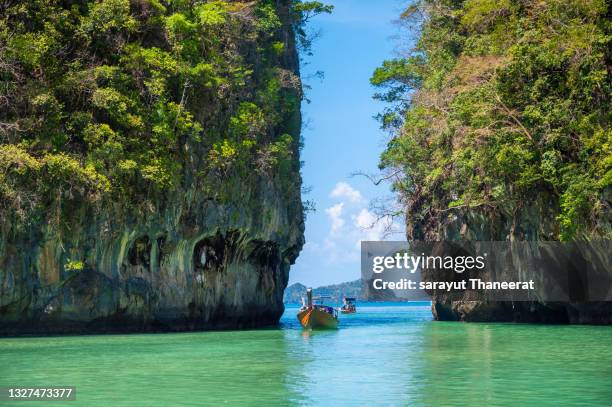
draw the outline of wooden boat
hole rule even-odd
[[[343,304],[341,308],[340,309],[341,313],[346,314],[356,313],[356,299],[352,297],[345,297],[343,300]]]
[[[324,305],[322,303],[322,298],[319,298],[321,303],[313,303],[312,288],[307,288],[307,301],[302,300],[304,305],[300,309],[297,315],[297,319],[303,327],[307,329],[328,328],[337,328],[338,324],[338,319],[337,310],[332,307]]]

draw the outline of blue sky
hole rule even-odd
[[[313,189],[302,197],[315,202],[317,212],[308,214],[306,225],[306,244],[290,274],[290,284],[298,282],[311,286],[317,286],[353,280],[360,277],[359,254],[359,240],[377,240],[383,237],[382,225],[368,228],[374,217],[369,208],[371,200],[392,195],[387,184],[376,186],[363,177],[350,177],[355,172],[375,173],[387,137],[373,116],[383,109],[384,105],[372,99],[374,90],[368,82],[372,72],[385,60],[395,56],[395,42],[393,38],[399,31],[393,23],[404,8],[406,0],[337,0],[325,2],[336,7],[331,15],[317,16],[309,25],[322,34],[314,43],[314,55],[307,60],[309,64],[301,69],[304,77],[318,70],[324,71],[324,80],[311,79],[306,81],[312,87],[307,94],[312,103],[303,103],[302,110],[306,125],[303,130],[305,146],[302,152],[304,185]],[[388,239],[400,240],[403,235],[396,235]]]

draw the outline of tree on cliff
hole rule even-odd
[[[295,156],[299,143],[299,126],[290,134],[278,131],[291,127],[286,119],[300,113],[301,83],[288,48],[295,47],[293,35],[287,36],[282,24],[289,24],[303,48],[310,45],[303,25],[312,14],[331,11],[329,7],[317,2],[258,0],[260,1],[106,0],[74,2],[33,0],[28,2],[6,1],[0,4],[0,211],[3,219],[20,219],[9,226],[36,220],[31,215],[45,211],[63,199],[92,202],[126,200],[138,206],[155,194],[162,198],[185,183],[212,185],[212,181],[232,176],[247,177],[254,172],[293,183],[300,166]],[[288,4],[289,16],[279,17],[277,3]],[[194,149],[208,152],[192,157]],[[151,198],[144,206],[155,204]]]
[[[434,237],[436,229],[458,211],[476,209],[482,213],[503,213],[510,219],[540,198],[554,213],[554,231],[546,238],[569,240],[584,234],[609,235],[612,173],[612,133],[609,126],[611,85],[610,70],[610,8],[606,0],[519,0],[421,0],[412,5],[400,16],[400,23],[418,34],[416,45],[406,56],[384,62],[374,73],[370,82],[381,91],[375,97],[393,105],[380,115],[381,125],[393,134],[379,164],[394,181],[393,186],[407,212],[408,229],[413,238]]]

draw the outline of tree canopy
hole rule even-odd
[[[379,117],[383,127],[393,134],[381,159],[380,168],[397,175],[393,185],[406,209],[409,223],[434,224],[443,222],[452,208],[518,214],[538,198],[545,197],[556,212],[554,239],[569,240],[590,233],[609,234],[612,173],[612,133],[610,129],[610,52],[611,28],[609,4],[604,0],[519,0],[422,0],[413,4],[401,15],[400,22],[418,34],[416,45],[406,56],[384,62],[373,74],[370,82],[380,90],[376,97],[392,104]]]
[[[166,194],[184,182],[186,166],[195,166],[190,177],[223,176],[235,171],[256,171],[273,174],[286,172],[299,140],[299,126],[291,135],[284,131],[287,119],[300,110],[301,84],[287,47],[294,47],[294,32],[301,41],[307,43],[303,26],[310,15],[330,10],[319,2],[285,1],[288,16],[279,16],[280,6],[273,0],[241,1],[130,0],[64,1],[33,0],[25,2],[2,2],[0,8],[0,211],[11,211],[24,218],[35,207],[45,207],[57,197],[74,197],[94,201],[107,197],[134,199],[135,192]],[[203,157],[193,157],[194,151],[204,152]]]

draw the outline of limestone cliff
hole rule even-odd
[[[483,300],[481,295],[477,298],[467,291],[462,295],[440,292],[435,293],[432,297],[432,313],[436,320],[486,322],[570,323],[587,324],[612,324],[612,301],[581,301],[585,287],[588,283],[585,270],[575,269],[566,276],[571,301],[563,302],[537,301],[499,301],[494,298]],[[503,211],[456,210],[445,220],[427,224],[411,224],[408,239],[413,239],[418,236],[419,240],[464,242],[469,241],[546,241],[553,240],[555,223],[554,206],[543,204],[546,194],[542,194],[535,202],[524,210],[513,215]],[[608,287],[601,290],[609,290],[609,282],[612,281],[612,270],[610,262],[610,243],[593,236],[593,241],[583,240],[579,243],[581,254],[598,269],[599,277]],[[496,255],[510,257],[514,266],[522,269],[521,280],[527,281],[532,280],[536,282],[536,293],[542,297],[545,292],[550,292],[558,288],[558,284],[548,273],[545,277],[543,271],[523,264],[524,259],[520,250],[509,244],[505,249],[506,253]],[[496,281],[513,281],[517,275],[513,272],[509,273],[498,270],[494,278],[487,272],[479,276],[485,280]],[[438,272],[423,273],[423,280],[438,281],[442,277]],[[564,257],[554,258],[554,254],[547,261],[558,265],[559,273],[563,268]],[[577,300],[572,298],[572,294],[576,294]],[[444,277],[452,280],[452,275]]]
[[[283,311],[283,295],[290,267],[302,248],[304,228],[299,157],[300,89],[295,27],[299,22],[289,0],[250,2],[173,2],[104,0],[71,7],[60,2],[52,5],[0,6],[13,36],[5,36],[2,78],[28,88],[30,93],[9,95],[17,106],[2,112],[2,133],[8,141],[0,151],[2,171],[0,238],[0,334],[80,333],[128,331],[167,331],[253,327],[276,324]],[[37,38],[59,23],[33,63],[8,52],[23,45],[11,38]],[[35,93],[47,86],[44,109],[30,110]],[[77,114],[88,120],[82,127],[75,126]],[[47,117],[51,112],[61,119],[53,121]],[[60,87],[69,82],[70,90]]]
[[[610,69],[609,2],[598,6],[562,1],[495,2],[424,0],[410,4],[400,16],[401,25],[411,30],[417,27],[415,44],[401,44],[410,52],[383,63],[374,73],[370,82],[380,90],[374,98],[394,104],[380,114],[381,125],[393,134],[380,160],[385,179],[391,180],[406,218],[407,238],[418,240],[551,241],[571,242],[611,237],[612,179],[610,140]],[[442,298],[434,298],[434,315],[439,319],[606,323],[612,319],[610,304],[448,303]],[[593,248],[593,256],[606,255]]]

